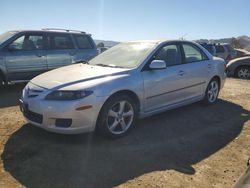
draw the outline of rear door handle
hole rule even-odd
[[[182,76],[186,73],[185,72],[181,70],[181,72],[180,70],[178,74],[181,76]]]
[[[208,68],[211,68],[211,64],[208,64]]]

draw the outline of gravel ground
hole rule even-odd
[[[85,134],[69,136],[53,134],[27,124],[22,117],[17,104],[23,86],[19,85],[0,88],[0,187],[54,187],[112,187],[116,186],[123,187],[220,187],[231,187],[246,168],[246,162],[250,154],[250,81],[229,78],[220,94],[218,102],[211,106],[205,106],[199,103],[194,104],[160,114],[137,122],[136,126],[128,136],[117,140],[110,140],[99,137],[93,134]]]

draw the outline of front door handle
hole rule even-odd
[[[211,68],[211,64],[208,64],[208,68]]]
[[[186,73],[185,72],[181,70],[181,72],[180,70],[178,74],[181,76],[182,76]]]

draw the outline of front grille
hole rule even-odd
[[[24,113],[24,116],[31,121],[35,122],[36,123],[42,124],[43,120],[43,116],[42,115],[31,111],[27,109]]]

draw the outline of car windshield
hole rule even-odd
[[[10,38],[15,34],[17,33],[15,32],[6,32],[0,35],[0,44],[1,44]]]
[[[137,42],[129,42],[125,43],[121,43],[115,46],[104,52],[90,61],[89,64],[94,65],[105,66],[123,68],[133,68],[138,66],[141,62],[149,53],[156,44],[155,43]]]

